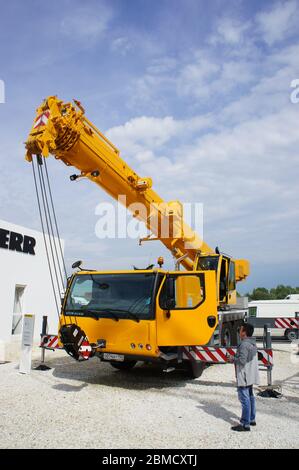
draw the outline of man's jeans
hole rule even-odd
[[[245,427],[250,427],[250,423],[254,421],[255,421],[256,410],[255,397],[253,393],[253,386],[251,385],[252,386],[242,387],[238,387],[238,396],[240,403],[241,401],[242,409],[242,414],[240,422]]]

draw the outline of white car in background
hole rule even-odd
[[[275,328],[275,318],[294,318],[299,317],[299,294],[289,294],[285,299],[277,300],[262,300],[249,302],[248,307],[248,321],[254,325],[256,329],[256,335],[258,336],[262,335],[262,329],[266,323],[271,325],[271,336],[285,336],[287,339],[292,340],[296,339],[298,334],[298,329],[286,328]]]

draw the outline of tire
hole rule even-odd
[[[237,320],[237,321],[233,323],[233,336],[232,341],[233,341],[232,345],[234,346],[238,346],[240,343],[241,342],[239,333],[240,333],[241,326],[243,325],[243,321],[241,320]]]
[[[202,374],[206,366],[207,365],[203,362],[195,361],[190,361],[186,363],[186,369],[187,375],[189,379],[195,379],[201,377]]]
[[[236,344],[236,335],[234,332],[234,330],[232,324],[229,322],[225,322],[224,324],[223,322],[221,333],[221,345],[227,347],[231,347],[235,341]]]
[[[297,339],[298,337],[298,331],[295,329],[287,329],[284,334],[285,338],[289,340],[289,341],[293,341]]]
[[[131,360],[126,360],[122,362],[112,361],[111,360],[110,365],[114,368],[118,370],[125,371],[131,370],[135,365],[136,365],[137,361]]]

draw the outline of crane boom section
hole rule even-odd
[[[181,263],[188,270],[192,270],[198,253],[210,254],[215,252],[183,221],[182,205],[177,201],[166,203],[152,188],[152,178],[141,178],[120,156],[119,150],[86,118],[84,110],[79,102],[75,101],[75,106],[70,103],[66,103],[53,96],[46,99],[37,110],[37,114],[26,145],[27,152],[26,159],[31,162],[33,155],[41,155],[46,157],[50,154],[63,161],[66,165],[76,167],[80,172],[80,176],[88,178],[106,191],[109,195],[118,201],[119,195],[126,196],[120,199],[133,213],[134,217],[145,223],[150,232],[166,246],[177,259],[185,256]]]

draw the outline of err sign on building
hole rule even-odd
[[[34,337],[38,344],[43,315],[48,315],[49,329],[54,332],[57,328],[57,311],[54,298],[42,233],[31,229],[0,220],[0,260],[2,272],[0,287],[1,304],[0,327],[0,361],[15,359],[19,354],[23,318],[24,314],[36,314]],[[64,246],[63,240],[61,241],[62,249]]]

